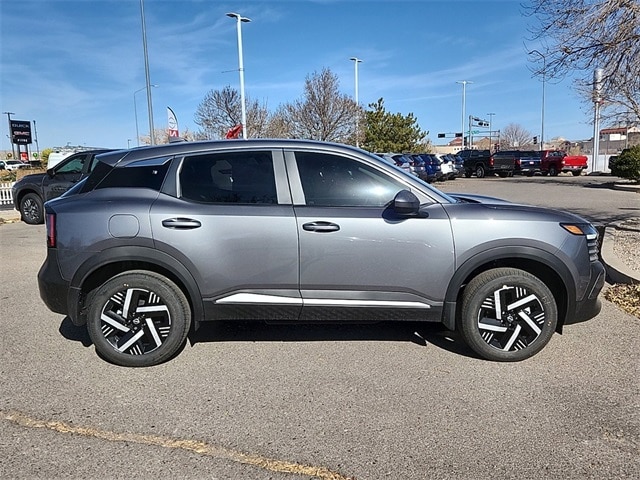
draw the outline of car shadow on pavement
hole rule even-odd
[[[220,321],[218,322],[203,322],[198,330],[188,335],[191,345],[198,343],[221,342],[298,342],[343,341],[387,341],[412,343],[422,346],[433,345],[446,351],[473,358],[479,358],[456,333],[448,330],[440,324],[419,322],[394,322],[362,323],[284,324],[270,324],[259,321]]]
[[[74,325],[69,317],[65,317],[61,323],[59,329],[60,334],[66,339],[74,341],[81,342],[84,347],[88,347],[93,345],[85,326],[78,326]]]
[[[359,342],[378,341],[405,342],[427,347],[431,345],[456,354],[472,358],[480,358],[466,344],[457,333],[448,330],[438,323],[410,322],[382,322],[362,324],[358,323],[348,324],[340,323],[318,324],[270,324],[260,321],[217,321],[215,322],[203,322],[198,330],[189,332],[188,342],[192,346],[198,343],[231,342],[288,342],[355,341]],[[75,326],[69,317],[65,317],[59,327],[60,334],[68,340],[79,342],[86,348],[93,345],[85,326]]]

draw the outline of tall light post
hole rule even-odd
[[[9,133],[8,137],[11,145],[12,151],[12,159],[16,159],[15,154],[14,148],[13,139],[11,135],[11,115],[15,115],[15,113],[6,111],[7,112],[3,112],[3,114],[6,114],[8,118],[8,123]]]
[[[133,95],[134,99],[134,112],[136,131],[136,136],[137,146],[140,146],[140,141],[138,125],[137,110],[136,94],[148,88],[146,86],[134,91]],[[151,87],[156,87],[159,85],[152,84]]]
[[[461,118],[462,138],[462,143],[461,150],[464,150],[465,138],[466,138],[464,133],[465,131],[464,127],[465,123],[466,98],[466,85],[474,83],[471,81],[463,80],[455,82],[463,85],[462,93],[462,114]],[[469,124],[469,136],[470,134],[470,130],[471,126]]]
[[[487,113],[487,114],[489,117],[489,126],[490,144],[490,148],[493,144],[493,116],[495,116],[495,113]]]
[[[247,23],[251,21],[248,17],[243,17],[237,13],[230,12],[226,14],[229,17],[236,18],[237,24],[237,33],[239,65],[240,87],[241,100],[242,128],[243,139],[247,139],[246,124],[246,110],[244,86],[244,77],[243,54],[241,26],[243,22]]]
[[[152,103],[150,77],[147,46],[145,17],[144,12],[144,4],[143,0],[140,0],[141,15],[142,31],[143,45],[145,69],[146,82],[147,98],[149,122],[150,136],[150,141],[151,145],[155,145],[155,136],[153,120],[153,116]]]
[[[355,102],[356,106],[355,125],[356,147],[359,147],[359,107],[358,84],[358,64],[363,62],[356,57],[351,57],[350,60],[354,62],[355,74],[354,78],[355,86]]]
[[[541,127],[540,146],[539,150],[541,151],[544,150],[544,129],[545,107],[545,96],[546,74],[546,56],[537,50],[533,50],[528,53],[535,54],[541,57],[543,61],[542,78],[542,95],[541,118]]]

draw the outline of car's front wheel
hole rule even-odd
[[[458,321],[462,336],[469,346],[479,355],[489,360],[498,361],[519,361],[535,355],[549,342],[556,328],[558,317],[557,305],[549,288],[537,277],[523,270],[512,268],[496,268],[482,273],[469,282],[463,294],[462,311]]]
[[[171,358],[184,344],[190,327],[191,313],[187,298],[177,285],[165,277],[156,273],[147,271],[131,271],[114,276],[89,295],[87,326],[90,337],[94,344],[97,352],[104,358],[118,365],[134,367],[144,367],[159,364]]]
[[[26,223],[34,225],[43,223],[44,219],[43,200],[35,193],[28,193],[20,200],[20,213],[22,218]]]

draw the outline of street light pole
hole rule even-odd
[[[474,82],[471,81],[464,80],[455,82],[459,84],[462,84],[463,88],[462,92],[462,118],[461,122],[462,126],[462,133],[463,137],[461,149],[462,151],[464,148],[464,141],[465,137],[464,130],[465,119],[466,101],[466,85]],[[469,135],[471,134],[470,131],[471,126],[469,123]]]
[[[226,14],[229,17],[237,19],[237,33],[239,65],[240,85],[242,125],[242,131],[243,139],[247,139],[246,124],[246,110],[244,86],[244,77],[243,54],[241,24],[243,22],[247,23],[251,21],[249,18],[243,17],[237,13],[230,12]]]
[[[150,144],[155,146],[155,137],[153,117],[150,77],[146,33],[146,27],[144,11],[144,4],[143,0],[140,0],[141,16],[143,45],[145,69],[146,83],[148,111],[150,135]]]
[[[13,112],[3,112],[3,114],[6,114],[8,118],[9,135],[8,136],[11,145],[12,153],[12,159],[16,159],[15,154],[14,148],[13,139],[11,135],[11,115],[15,115],[15,113]]]
[[[137,146],[140,146],[140,141],[138,125],[137,109],[136,94],[141,91],[147,89],[147,85],[135,91],[133,95],[134,99],[134,112],[136,131],[136,136]],[[156,87],[159,85],[152,84],[151,87]]]
[[[489,117],[489,126],[490,132],[489,130],[490,138],[490,149],[493,144],[493,116],[495,116],[495,113],[487,113],[487,114]]]
[[[354,78],[355,86],[355,98],[356,108],[355,123],[355,127],[356,147],[359,147],[359,108],[358,85],[358,63],[362,63],[362,60],[352,56],[349,60],[354,61],[355,74]]]
[[[544,130],[545,108],[545,96],[546,74],[546,56],[537,50],[533,50],[528,53],[538,55],[542,58],[543,62],[542,77],[542,96],[541,119],[541,127],[540,146],[539,150],[541,151],[544,150]]]

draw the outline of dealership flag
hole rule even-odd
[[[177,119],[174,113],[170,107],[167,107],[168,121],[168,133],[169,137],[179,137],[179,131]]]

